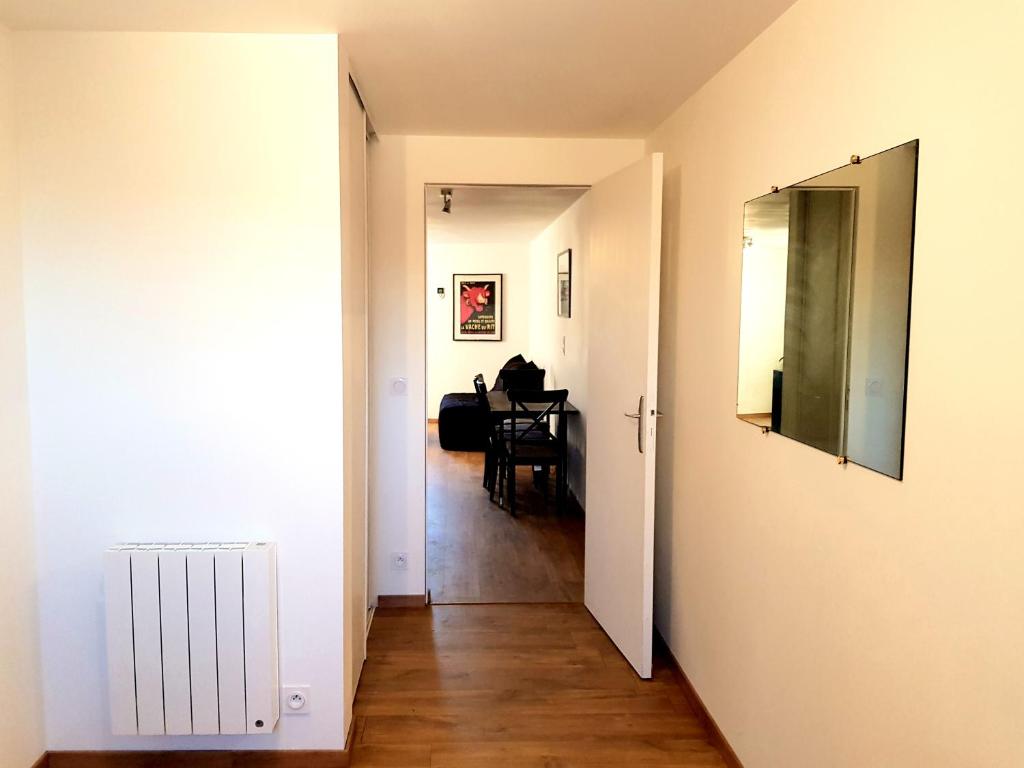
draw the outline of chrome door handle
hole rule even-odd
[[[637,411],[636,413],[624,413],[624,417],[637,420],[637,443],[639,453],[643,454],[642,432],[643,430],[643,411],[644,397],[642,394],[639,399]]]

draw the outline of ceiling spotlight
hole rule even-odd
[[[441,193],[443,200],[442,212],[446,214],[450,214],[452,205],[452,188],[442,188]]]

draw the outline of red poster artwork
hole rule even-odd
[[[456,298],[454,339],[459,340],[501,340],[501,275],[456,275],[454,285]]]

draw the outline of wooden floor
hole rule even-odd
[[[427,473],[427,584],[433,603],[583,602],[584,522],[579,514],[558,515],[554,509],[554,491],[550,491],[551,501],[545,502],[543,494],[534,489],[529,468],[521,468],[518,477],[518,517],[512,518],[506,510],[491,502],[482,484],[483,453],[442,451],[438,443],[436,423],[428,425]]]
[[[377,609],[356,702],[351,765],[360,768],[387,766],[446,768],[606,768],[626,766],[726,766],[692,711],[665,660],[655,655],[654,680],[640,681],[582,605],[454,605],[407,609]]]

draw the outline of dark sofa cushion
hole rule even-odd
[[[537,367],[533,362],[527,364],[502,370],[501,375],[503,391],[516,390],[543,390],[546,371]]]
[[[522,389],[543,389],[544,371],[537,366],[533,361],[525,361],[519,362],[514,359],[501,368],[493,390],[502,391],[515,387]],[[539,372],[539,377],[534,372]]]
[[[508,368],[513,368],[526,364],[526,360],[521,354],[517,354],[506,362],[501,368],[493,386],[491,391],[501,391],[504,389],[501,372],[502,371]]]
[[[481,408],[475,393],[453,393],[445,395],[442,399],[439,412],[438,425],[439,442],[442,449],[454,451],[485,451],[487,443],[486,435],[487,419]]]

